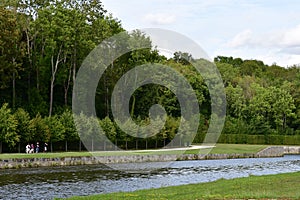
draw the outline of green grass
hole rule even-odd
[[[57,158],[64,157],[81,156],[90,156],[92,155],[88,152],[61,152],[59,153],[40,153],[36,154],[36,153],[31,154],[19,153],[14,153],[0,154],[0,159],[4,159],[19,158]]]
[[[256,145],[236,144],[216,144],[216,147],[212,149],[209,153],[221,154],[244,153],[255,153],[267,147],[267,145]],[[194,154],[205,153],[205,151],[204,150],[200,150],[194,149],[195,150],[190,150],[184,151],[184,150],[162,151],[152,151],[150,150],[146,152],[144,151],[133,151],[129,152],[125,151],[112,151],[94,152],[93,155],[95,156],[102,156],[125,155],[152,155],[175,154],[183,154],[181,153],[190,154]],[[27,154],[23,153],[5,154],[0,154],[0,159],[21,158],[51,158],[70,157],[91,156],[92,154],[89,152],[60,152],[58,153],[49,153]]]
[[[167,200],[165,199],[179,200],[186,199],[184,200],[207,199],[300,199],[300,172],[296,173],[291,173],[274,175],[258,176],[252,176],[245,178],[240,178],[228,180],[222,179],[214,182],[206,183],[194,184],[179,186],[165,187],[157,189],[141,190],[133,192],[123,193],[124,192],[82,197],[73,197],[68,199],[73,200],[94,200],[99,199],[103,200],[120,199],[140,200],[149,199],[154,199]]]
[[[224,154],[241,153],[256,153],[262,150],[267,147],[269,146],[267,145],[256,145],[238,144],[217,144],[215,149],[214,147],[210,153],[219,154]]]

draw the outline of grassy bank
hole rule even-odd
[[[238,144],[217,144],[215,149],[214,147],[210,153],[220,154],[224,154],[241,153],[256,153],[262,150],[267,147],[269,146],[267,145],[256,145]]]
[[[267,147],[267,145],[257,145],[237,144],[216,144],[216,148],[215,146],[209,153],[221,154],[242,153],[255,153]],[[102,156],[125,155],[137,155],[141,154],[143,155],[178,154],[183,154],[181,153],[190,154],[198,154],[205,153],[206,150],[192,149],[194,150],[189,150],[185,151],[183,150],[161,151],[154,151],[150,150],[146,151],[138,151],[140,150],[132,151],[112,151],[94,152],[93,155],[98,156]],[[0,154],[0,159],[21,158],[51,158],[70,157],[91,156],[91,153],[87,152],[60,152],[58,153],[49,153],[27,154],[23,153],[5,154]]]
[[[126,193],[118,193],[106,194],[84,197],[73,197],[68,199],[73,200],[85,200],[83,199],[91,200],[102,199],[100,200],[121,199],[139,200],[150,199],[170,199],[174,200],[191,199],[254,199],[300,199],[300,172],[295,173],[291,173],[275,175],[257,176],[252,176],[245,178],[240,178],[228,180],[222,179],[214,182],[197,184],[193,184],[181,186],[166,187],[157,189],[142,190]]]

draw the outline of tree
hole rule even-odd
[[[222,77],[224,84],[226,87],[230,84],[235,85],[237,85],[237,79],[239,76],[239,68],[233,66],[233,65],[226,63],[221,63],[217,62],[216,65],[218,68]]]
[[[32,132],[30,124],[30,117],[28,113],[23,109],[22,108],[18,108],[16,112],[15,111],[14,116],[18,123],[17,122],[17,127],[16,129],[17,133],[20,137],[20,142],[23,143],[28,143],[33,140],[33,138],[31,134]],[[19,146],[18,150],[20,154],[20,144],[19,142]]]
[[[287,117],[292,117],[295,115],[293,111],[294,111],[295,107],[292,96],[286,91],[280,88],[272,87],[264,88],[256,84],[250,85],[255,91],[255,96],[249,101],[248,111],[251,115],[254,121],[261,121],[268,122],[271,126],[279,131],[279,127],[283,131],[286,127],[286,123]]]
[[[116,136],[117,134],[116,129],[113,122],[111,121],[109,117],[105,117],[104,119],[100,120],[99,121],[100,126],[101,126],[106,136],[104,139],[103,143],[104,147],[104,150],[106,150],[107,141],[106,138],[108,138],[110,142],[115,143],[117,146],[117,140]]]
[[[273,118],[276,125],[277,130],[286,130],[287,126],[287,119],[290,118],[295,118],[295,114],[294,111],[295,109],[294,100],[288,91],[281,88],[271,87],[270,90],[271,96],[273,97],[271,102],[272,106],[272,118]]]
[[[227,114],[235,118],[236,118],[240,119],[244,117],[245,116],[243,116],[246,105],[246,100],[244,97],[242,88],[238,85],[239,86],[234,87],[230,84],[226,87],[225,91],[226,89],[227,110]]]
[[[8,82],[12,81],[12,103],[13,109],[15,106],[16,92],[15,85],[15,81],[18,76],[18,72],[22,69],[22,60],[24,52],[24,48],[25,46],[22,40],[22,27],[19,22],[16,11],[13,11],[0,6],[0,22],[1,20],[0,27],[0,89],[8,87]]]
[[[11,113],[11,109],[8,108],[8,104],[3,104],[1,108],[0,109],[0,153],[2,153],[2,144],[3,142],[7,143],[10,148],[14,147],[20,140],[20,137],[17,132],[17,128],[18,122],[15,118],[13,114]]]
[[[44,119],[45,123],[48,127],[49,128],[50,140],[50,146],[51,152],[53,151],[53,147],[52,143],[55,142],[63,141],[65,138],[65,131],[66,131],[64,126],[61,122],[58,116],[56,115],[50,117],[49,116]],[[47,142],[49,141],[44,141]]]
[[[175,52],[173,58],[174,61],[178,63],[181,63],[183,65],[189,65],[192,60],[193,62],[193,58],[192,55],[186,52],[184,52],[178,51],[180,52]]]
[[[64,133],[64,138],[66,143],[65,144],[65,149],[67,152],[68,148],[68,141],[78,141],[81,143],[79,136],[76,129],[72,113],[68,110],[66,110],[60,115],[59,120],[64,127],[65,132]]]
[[[97,149],[98,146],[99,148],[103,141],[103,131],[102,133],[98,126],[99,124],[99,122],[97,118],[92,116],[87,116],[82,113],[78,114],[80,115],[74,115],[75,122],[80,138],[84,144],[86,148],[90,151],[93,151]]]
[[[69,10],[64,8],[60,3],[56,5],[51,5],[39,11],[37,20],[35,21],[36,27],[39,29],[41,36],[39,37],[44,38],[41,42],[43,44],[41,49],[44,49],[44,55],[43,59],[45,64],[50,62],[50,72],[51,76],[50,80],[49,109],[49,116],[53,115],[52,114],[53,108],[53,97],[55,81],[56,80],[58,71],[62,64],[66,62],[68,51],[68,49],[71,49],[70,35],[73,31],[72,32],[70,24],[72,21],[72,16],[68,15],[67,14]]]
[[[37,142],[41,142],[43,141],[47,142],[50,141],[50,132],[49,127],[39,113],[35,116],[35,117],[30,120],[30,124],[29,127],[31,131],[31,136],[33,141]]]
[[[255,76],[256,76],[260,77],[262,73],[263,70],[265,70],[265,66],[263,62],[255,60],[245,60],[240,66],[240,71],[242,75]]]

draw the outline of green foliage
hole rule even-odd
[[[77,141],[79,140],[79,136],[76,129],[73,117],[73,115],[70,110],[66,110],[60,115],[59,119],[60,123],[64,126],[65,133],[64,131],[64,139],[68,141]]]
[[[22,60],[24,53],[24,41],[22,41],[22,29],[19,23],[17,13],[11,10],[5,8],[0,5],[0,22],[1,20],[0,27],[0,67],[0,89],[8,87],[8,82],[17,76],[18,71],[22,69]]]
[[[64,126],[61,122],[58,116],[56,114],[55,116],[49,117],[44,118],[45,124],[48,126],[50,135],[50,141],[53,142],[63,141],[65,136],[65,134],[64,136],[66,130]],[[48,140],[44,140],[47,142],[48,142]]]
[[[33,140],[33,137],[31,133],[34,131],[30,129],[33,127],[31,126],[30,117],[28,113],[23,109],[22,108],[18,108],[16,112],[15,111],[14,116],[17,121],[17,126],[16,130],[18,134],[20,137],[20,141],[23,142],[29,142]]]
[[[250,134],[249,130],[250,126],[246,123],[246,121],[240,118],[236,118],[228,116],[227,116],[225,121],[225,125],[223,131],[222,129],[222,134]]]
[[[8,144],[9,144],[10,147],[14,147],[19,140],[20,140],[20,137],[17,132],[17,128],[18,122],[14,116],[11,112],[11,109],[8,108],[8,104],[4,104],[0,109],[0,142],[4,142]]]
[[[116,139],[116,137],[117,133],[116,128],[114,124],[110,119],[109,117],[105,117],[104,119],[100,120],[99,119],[99,123],[106,135],[110,141],[115,141]]]
[[[216,75],[211,66],[215,63],[223,78],[227,99],[227,116],[223,133],[235,135],[257,135],[265,137],[271,135],[296,135],[300,133],[300,70],[299,66],[284,68],[274,64],[269,66],[258,60],[243,60],[239,58],[216,56],[213,64],[203,59],[196,59],[188,52],[175,52],[173,58],[167,59],[152,45],[151,39],[144,33],[137,30],[123,35],[123,39],[119,45],[126,49],[135,48],[136,50],[129,52],[113,61],[104,73],[99,82],[95,98],[96,102],[96,111],[98,119],[82,115],[75,117],[75,121],[79,125],[76,129],[72,114],[69,110],[72,97],[72,88],[76,79],[76,74],[82,62],[94,47],[101,43],[105,39],[124,30],[119,20],[108,14],[99,0],[87,1],[68,0],[64,1],[49,0],[37,1],[4,0],[0,6],[0,79],[1,131],[0,140],[12,147],[18,142],[49,141],[77,141],[81,139],[86,140],[94,148],[102,142],[104,134],[113,142],[126,142],[126,149],[128,143],[149,142],[149,146],[158,146],[173,139],[178,131],[182,109],[176,96],[169,88],[159,85],[149,84],[139,88],[134,92],[129,103],[130,114],[135,122],[140,125],[149,128],[139,130],[128,121],[123,125],[135,136],[142,136],[138,141],[121,130],[112,117],[111,106],[111,95],[118,80],[128,71],[139,65],[150,63],[157,63],[167,65],[185,77],[195,92],[201,113],[200,126],[196,137],[198,141],[202,141],[208,128],[211,115],[211,104],[222,105],[226,99],[211,99],[212,94],[220,94],[223,85],[215,83]],[[155,134],[159,126],[149,126],[150,122],[149,110],[153,104],[159,104],[163,106],[168,116],[166,122],[161,131]],[[175,79],[171,80],[180,86],[175,89],[180,93],[182,89],[180,80]],[[190,63],[204,70],[199,73]],[[161,74],[161,79],[170,78],[168,74]],[[95,124],[99,125],[104,129],[102,133]],[[116,47],[114,43],[106,43],[110,47]],[[11,102],[12,112],[8,107],[7,102]],[[145,135],[152,135],[148,139],[143,139]],[[84,134],[79,137],[77,130]],[[112,52],[108,51],[106,56],[110,56]],[[161,119],[153,119],[154,122]],[[185,127],[186,131],[191,127]],[[245,142],[243,138],[239,141]],[[145,46],[149,48],[139,48]]]
[[[87,116],[82,113],[78,114],[80,115],[74,116],[74,118],[76,125],[80,138],[83,142],[88,150],[92,151],[96,150],[96,147],[101,145],[104,140],[103,141],[103,137],[105,133],[100,131],[99,126],[99,122],[97,118],[92,116]]]
[[[184,52],[178,51],[180,52],[175,52],[173,58],[174,61],[178,63],[181,63],[183,65],[189,65],[191,61],[193,61],[194,60],[191,54],[187,53],[188,52]]]
[[[34,141],[43,141],[47,142],[50,141],[51,133],[49,129],[49,127],[45,121],[41,116],[40,114],[37,114],[35,117],[30,120],[30,124],[29,126],[31,131],[31,135]]]
[[[285,90],[281,88],[272,87],[264,88],[258,85],[251,85],[256,93],[254,97],[250,100],[248,109],[248,113],[250,113],[254,121],[263,121],[266,123],[270,123],[275,128],[279,129],[277,128],[286,129],[286,121],[288,117],[295,117],[294,111],[295,107],[292,96]]]

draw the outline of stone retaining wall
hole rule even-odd
[[[300,147],[286,147],[281,146],[277,147],[269,147],[257,153],[231,154],[209,154],[205,155],[201,154],[194,154],[172,155],[165,155],[167,154],[159,155],[134,155],[114,156],[84,157],[74,157],[52,158],[38,158],[8,159],[4,159],[0,160],[0,169],[14,168],[31,167],[67,166],[74,165],[102,164],[124,163],[143,162],[162,162],[186,160],[196,160],[219,159],[249,158],[274,157],[280,157],[286,154],[300,154]]]
[[[285,147],[279,146],[276,146],[272,147],[268,147],[264,149],[257,153],[257,156],[260,157],[280,157],[284,156],[285,153],[284,148]]]
[[[300,154],[300,146],[285,146],[284,149],[284,154]]]

